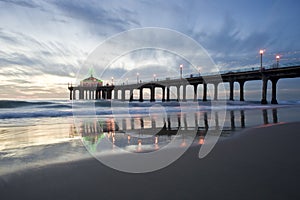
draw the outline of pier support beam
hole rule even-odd
[[[113,90],[109,89],[107,91],[107,99],[112,99],[112,91]]]
[[[165,89],[167,88],[163,87],[162,88],[162,102],[165,102]]]
[[[263,116],[264,124],[269,124],[268,119],[268,113],[266,109],[263,109],[262,112],[263,112]]]
[[[267,104],[267,83],[268,81],[267,76],[266,78],[263,74],[262,81],[262,97],[261,104]]]
[[[184,101],[185,103],[186,99],[186,85],[182,85],[183,87],[183,94],[182,101]]]
[[[229,81],[230,91],[230,95],[229,100],[233,101],[234,99],[234,81],[232,80]]]
[[[130,89],[130,93],[129,96],[130,94],[129,100],[130,102],[133,101],[133,89]]]
[[[73,90],[73,100],[76,100],[76,90]]]
[[[277,96],[276,98],[277,95],[277,91],[276,93],[277,87],[277,83],[279,79],[277,78],[273,78],[271,79],[272,85],[272,97],[271,104],[278,104],[277,100]]]
[[[272,109],[273,121],[273,123],[278,123],[277,111],[276,107],[275,109]]]
[[[241,121],[241,128],[245,128],[245,115],[244,110],[242,110],[240,111]]]
[[[106,91],[104,90],[102,90],[102,99],[106,99]]]
[[[80,100],[83,99],[84,93],[83,94],[84,91],[83,90],[79,90],[79,98]]]
[[[180,86],[176,86],[177,90],[177,101],[180,101]]]
[[[218,84],[220,83],[214,83],[214,100],[218,100]]]
[[[140,102],[143,102],[143,88],[140,88],[140,92],[139,99]]]
[[[215,127],[218,131],[220,129],[219,122],[219,117],[218,112],[215,112]]]
[[[167,100],[169,103],[170,99],[170,87],[168,86],[166,87],[167,91]]]
[[[100,90],[96,90],[96,98],[97,100],[100,99]]]
[[[231,109],[230,114],[231,128],[231,130],[235,130],[235,120],[234,111],[232,110]]]
[[[205,130],[207,131],[209,129],[208,120],[207,112],[204,112],[204,120]]]
[[[150,88],[150,102],[154,102],[155,100],[155,87],[154,86]]]
[[[126,90],[124,89],[122,89],[121,92],[121,100],[124,101],[125,101],[125,94]]]
[[[207,101],[207,83],[203,83],[203,101]]]
[[[118,100],[118,90],[116,89],[114,89],[114,99],[117,100]]]
[[[240,89],[240,101],[244,101],[244,85],[245,81],[239,81]]]
[[[70,89],[70,96],[69,97],[71,101],[72,99],[72,94],[73,90]]]
[[[197,101],[197,88],[198,84],[194,84],[193,86],[194,92],[194,101]]]

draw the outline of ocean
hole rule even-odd
[[[98,153],[120,153],[124,151],[138,154],[156,151],[167,146],[170,142],[175,141],[173,147],[194,146],[200,146],[209,141],[206,136],[209,132],[218,142],[239,136],[244,130],[264,126],[270,126],[283,123],[296,122],[300,120],[300,101],[283,101],[276,105],[262,105],[258,102],[224,101],[220,104],[213,102],[195,102],[191,101],[183,102],[128,102],[101,100],[97,101],[43,100],[0,100],[0,175],[9,173],[33,167],[37,167],[62,162],[68,162],[80,159],[90,158]],[[111,146],[104,148],[98,146],[105,137],[110,142]]]

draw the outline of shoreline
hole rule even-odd
[[[281,124],[259,128],[246,129],[237,136],[217,143],[211,152],[203,159],[198,158],[199,147],[191,147],[175,162],[163,169],[145,174],[131,174],[117,171],[109,168],[102,164],[94,158],[55,164],[39,167],[1,176],[0,189],[1,196],[5,199],[81,199],[91,198],[112,199],[193,199],[197,198],[222,199],[298,199],[300,195],[298,188],[300,173],[300,158],[297,154],[300,150],[298,143],[300,136],[297,132],[300,128],[300,122],[294,123]]]

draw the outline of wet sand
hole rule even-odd
[[[300,179],[300,144],[300,123],[292,123],[290,124],[282,124],[245,130],[238,135],[218,143],[209,155],[202,159],[198,158],[199,147],[192,147],[179,159],[166,168],[154,172],[143,174],[132,174],[120,172],[107,167],[94,159],[90,159],[46,166],[1,176],[0,183],[0,195],[1,199],[72,199],[191,199],[300,199],[299,183]]]

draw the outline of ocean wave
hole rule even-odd
[[[60,117],[71,116],[73,115],[72,111],[55,111],[57,110],[51,111],[47,111],[43,110],[43,111],[24,112],[10,112],[0,113],[0,119],[4,119],[21,118],[32,118],[49,117]]]
[[[0,100],[0,108],[15,108],[28,106],[39,105],[47,105],[52,104],[52,102],[44,101],[27,101],[11,100]]]
[[[84,101],[75,101],[73,102],[68,100],[62,101],[32,101],[0,100],[0,119],[23,118],[57,117],[94,115],[101,116],[131,114],[131,115],[140,114],[159,114],[179,112],[187,113],[190,112],[208,112],[212,110],[237,110],[260,109],[266,109],[279,108],[289,106],[300,106],[300,101],[289,101],[281,102],[277,105],[273,105],[269,104],[265,105],[261,105],[260,102],[251,102],[229,101],[220,105],[215,105],[211,102],[198,102],[198,104],[190,102],[179,102],[175,101],[169,102],[127,102],[106,100]]]

